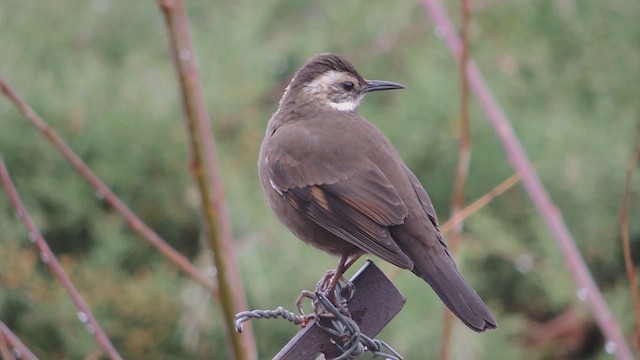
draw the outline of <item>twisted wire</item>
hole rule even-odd
[[[241,334],[243,330],[243,323],[251,319],[261,319],[282,318],[287,320],[296,325],[307,324],[312,318],[316,318],[314,314],[310,315],[298,315],[285,309],[285,308],[281,306],[274,310],[260,310],[244,311],[236,314],[235,319],[236,331]]]
[[[317,325],[324,329],[335,341],[335,345],[341,350],[342,354],[332,360],[351,360],[361,355],[367,351],[371,352],[374,356],[373,358],[379,357],[391,360],[403,360],[402,356],[398,353],[389,345],[385,342],[380,340],[374,339],[362,334],[357,324],[351,317],[344,314],[321,292],[316,292],[316,296],[324,309],[334,317],[330,319],[325,314],[318,314],[321,320]],[[384,348],[391,353],[384,353]],[[328,325],[324,320],[329,319]]]
[[[379,357],[392,360],[403,360],[402,356],[384,341],[373,339],[361,333],[357,324],[350,316],[347,307],[347,302],[353,295],[355,288],[348,280],[344,279],[345,287],[339,281],[333,294],[338,307],[326,297],[326,281],[321,280],[318,285],[313,297],[307,294],[303,296],[312,299],[314,313],[309,315],[297,315],[281,306],[274,310],[256,310],[240,312],[235,316],[236,331],[242,332],[242,323],[252,319],[283,318],[297,325],[306,325],[311,319],[318,319],[317,324],[330,335],[342,354],[332,360],[349,360],[354,359],[368,351],[374,355],[372,359]]]

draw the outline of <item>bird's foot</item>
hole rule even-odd
[[[348,316],[350,315],[347,307],[347,303],[352,297],[355,290],[354,284],[342,275],[337,276],[335,270],[328,270],[317,284],[316,291],[325,295],[337,308],[342,313]],[[319,302],[316,298],[315,303]],[[316,306],[314,303],[314,310]]]
[[[316,292],[319,292],[326,293],[332,290],[333,289],[329,289],[330,286],[335,276],[336,272],[335,270],[328,270],[318,282],[316,286]]]
[[[319,300],[315,293],[308,290],[303,290],[299,296],[296,300],[295,304],[303,320],[300,325],[304,327],[313,319],[317,318],[322,312],[322,308]],[[305,299],[310,299],[313,307],[313,314],[306,315],[302,307],[302,303]]]
[[[305,320],[302,324],[303,328],[310,320],[322,317],[333,317],[323,307],[316,293],[322,293],[343,315],[351,316],[346,303],[351,299],[355,291],[355,285],[343,276],[336,277],[336,270],[330,270],[318,281],[315,292],[312,292],[304,289],[296,300],[295,304],[299,312]],[[313,314],[305,314],[302,304],[305,299],[311,300],[313,310]]]

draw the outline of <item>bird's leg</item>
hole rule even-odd
[[[350,268],[359,258],[362,255],[355,255],[351,258],[349,254],[344,254],[341,258],[339,263],[337,267],[334,271],[328,272],[325,276],[329,275],[329,273],[333,272],[333,275],[327,288],[326,287],[326,292],[330,295],[333,293],[337,285],[340,280],[344,280],[346,283],[350,283],[347,279],[343,277],[344,272]]]
[[[350,268],[359,258],[362,255],[355,255],[351,258],[349,254],[343,254],[335,270],[328,271],[318,284],[316,290],[325,294],[329,300],[345,314],[349,313],[345,303],[350,299],[344,299],[336,293],[341,290],[336,288],[341,280],[344,282],[345,286],[349,288],[348,294],[351,296],[354,287],[352,283],[343,276],[344,272]],[[342,302],[338,300],[342,298]]]
[[[349,269],[362,255],[360,254],[356,254],[347,261],[344,266],[344,270],[343,272]]]
[[[345,314],[349,314],[346,303],[350,298],[353,293],[354,285],[347,279],[343,276],[344,272],[350,268],[359,258],[362,255],[355,255],[351,257],[347,254],[342,256],[336,269],[327,271],[317,284],[316,288],[316,292],[325,294],[332,303]],[[304,289],[296,300],[295,304],[300,314],[305,317],[307,321],[322,313],[322,308],[319,300],[315,293]],[[341,280],[348,289],[349,299],[344,300],[335,293],[341,289],[336,289]],[[302,308],[302,303],[306,299],[310,299],[312,303],[314,314],[306,315]],[[338,301],[339,297],[343,301]]]
[[[341,308],[345,307],[338,303],[335,293],[335,289],[339,281],[342,279],[349,285],[349,281],[342,276],[345,271],[360,257],[356,256],[351,261],[348,254],[343,254],[336,269],[327,271],[317,284],[316,288],[316,292],[320,292],[324,294],[337,306]],[[295,303],[298,310],[303,316],[306,316],[302,308],[302,302],[306,299],[311,299],[314,312],[318,313],[319,307],[319,302],[316,295],[312,292],[307,290],[303,290],[297,299]]]

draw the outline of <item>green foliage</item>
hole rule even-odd
[[[315,53],[330,51],[346,55],[366,77],[402,82],[406,91],[369,95],[359,112],[382,128],[426,186],[443,221],[447,216],[457,152],[458,70],[418,2],[363,1],[311,2],[289,0],[243,1],[187,3],[206,97],[212,116],[222,174],[233,223],[236,248],[251,308],[291,307],[301,288],[313,288],[318,277],[338,262],[295,240],[272,216],[262,198],[256,175],[257,154],[266,124],[288,79],[302,62]],[[523,2],[475,2],[472,53],[559,208],[613,310],[628,334],[632,334],[631,308],[620,248],[618,214],[625,168],[631,156],[640,110],[640,42],[640,8],[635,0],[591,1],[543,1]],[[0,6],[0,73],[139,216],[181,252],[206,267],[201,246],[197,197],[189,173],[189,157],[175,75],[171,63],[162,16],[153,2],[77,1],[5,1]],[[4,99],[0,101],[0,150],[32,216],[114,343],[127,359],[227,358],[219,310],[202,290],[169,265],[156,251],[130,231],[120,217],[104,204],[64,159]],[[562,348],[539,352],[526,348],[527,325],[548,320],[576,303],[576,289],[558,250],[523,190],[514,188],[468,220],[460,259],[462,271],[496,313],[501,330],[477,336],[456,323],[453,354],[457,359],[543,359],[565,354]],[[78,318],[69,298],[38,259],[4,194],[0,194],[0,317],[41,358],[80,359],[98,351],[98,346]],[[434,358],[438,351],[443,307],[430,288],[406,271],[394,281],[408,299],[406,307],[380,336],[408,358]],[[512,173],[506,155],[479,107],[473,106],[472,162],[467,191],[468,202],[480,197]],[[273,356],[297,329],[284,321],[254,322],[261,359]],[[637,171],[631,194],[631,231],[635,255],[640,257],[639,178]],[[584,356],[601,359],[609,358],[599,341]],[[458,2],[448,1],[449,10],[457,12]]]

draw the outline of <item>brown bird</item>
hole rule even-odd
[[[401,268],[410,270],[430,284],[446,306],[472,330],[479,331],[496,328],[496,320],[486,305],[461,275],[448,251],[445,241],[439,230],[437,216],[429,197],[417,178],[404,163],[387,137],[371,123],[355,112],[364,95],[372,91],[402,89],[402,85],[387,81],[365,80],[348,61],[337,55],[325,53],[312,57],[298,71],[285,91],[276,112],[270,119],[259,157],[259,177],[268,202],[275,214],[297,237],[321,250],[341,257],[334,279],[342,275],[348,261],[365,253],[373,254]]]

